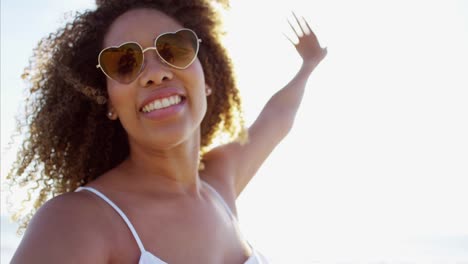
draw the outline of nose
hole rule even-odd
[[[172,80],[173,76],[173,73],[168,65],[163,62],[156,52],[155,48],[149,48],[144,50],[144,67],[139,79],[140,84],[144,87],[147,87],[153,85],[159,85],[165,81]]]

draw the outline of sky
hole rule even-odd
[[[468,2],[463,0],[431,1],[298,1],[236,0],[225,20],[228,33],[224,41],[233,60],[243,101],[247,124],[252,123],[270,97],[290,80],[300,67],[300,59],[282,33],[290,34],[287,23],[291,10],[306,18],[323,46],[328,48],[328,55],[311,75],[292,131],[277,147],[237,200],[241,230],[253,246],[278,263],[337,263],[341,261],[377,260],[395,263],[409,259],[440,261],[468,261],[468,194],[466,190],[468,176],[468,48]],[[14,118],[24,98],[25,83],[19,78],[37,41],[60,26],[64,12],[94,8],[93,0],[64,0],[24,1],[1,0],[1,174],[3,178],[15,154],[4,150],[14,128]],[[4,205],[5,187],[2,180],[2,216],[8,215]],[[13,245],[17,242],[8,235],[8,242]],[[5,234],[2,227],[2,253]]]

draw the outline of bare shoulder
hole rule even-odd
[[[60,195],[46,202],[37,212],[31,220],[20,244],[13,258],[12,263],[108,263],[109,250],[107,247],[109,241],[105,229],[104,221],[95,215],[99,214],[99,207],[90,194],[83,192],[77,192],[75,193],[68,193]]]

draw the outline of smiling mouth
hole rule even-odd
[[[148,113],[157,110],[167,108],[171,106],[179,104],[180,102],[184,100],[184,97],[179,95],[172,95],[172,96],[164,98],[156,99],[149,103],[144,106],[140,111],[144,113]]]

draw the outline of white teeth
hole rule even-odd
[[[181,102],[181,98],[179,95],[175,95],[167,98],[159,99],[152,101],[154,102],[149,103],[142,108],[142,111],[146,113],[149,112],[163,108],[169,107],[169,106],[177,104]]]
[[[166,107],[170,105],[170,103],[168,99],[166,98],[164,98],[162,102],[163,107]]]
[[[151,108],[155,109],[159,109],[163,107],[161,101],[158,100],[153,103],[153,107]]]

